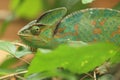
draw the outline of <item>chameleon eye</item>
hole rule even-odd
[[[34,35],[38,35],[40,31],[40,27],[36,26],[32,26],[31,31],[32,34]]]

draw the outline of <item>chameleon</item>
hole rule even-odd
[[[49,10],[45,12],[37,19],[32,21],[26,25],[18,31],[18,34],[24,43],[31,47],[36,48],[54,48],[58,46],[60,44],[66,43],[69,41],[82,41],[87,43],[98,42],[102,42],[104,41],[116,44],[116,45],[120,45],[120,11],[108,8],[89,8],[77,11],[74,12],[67,15],[66,16],[67,10],[65,7],[61,7],[55,9]]]

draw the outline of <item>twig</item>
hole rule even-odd
[[[85,74],[92,78],[94,78],[91,74],[87,73]]]
[[[95,78],[91,75],[92,74],[86,73],[87,74],[80,79],[81,80],[82,80],[89,76],[90,77],[93,79]]]
[[[83,76],[80,80],[82,80],[86,78],[87,77],[89,76],[87,75]]]
[[[31,63],[26,60],[22,58],[19,58],[15,57],[18,59],[28,64],[29,64]]]
[[[16,42],[12,42],[14,45],[19,46],[27,47],[27,46],[21,43]]]
[[[22,58],[19,58],[12,54],[12,56],[19,60],[24,62],[28,64],[29,64],[31,63],[26,60]]]
[[[94,70],[94,80],[98,80],[96,78],[96,72]]]
[[[28,61],[22,58],[17,58],[14,54],[13,56],[19,60],[20,60],[28,64],[30,64]],[[17,46],[19,46],[28,47],[26,45],[19,43],[15,42],[11,42]]]
[[[26,80],[26,79],[20,76],[16,75],[15,77],[19,78],[21,80]]]
[[[2,80],[9,77],[15,76],[21,74],[27,73],[29,71],[25,70],[27,71],[17,72],[19,73],[14,73],[7,75],[0,77],[0,80]]]
[[[21,60],[18,60],[18,61],[14,63],[14,64],[9,67],[12,68],[16,68],[21,66],[25,64],[27,64]],[[27,65],[29,65],[33,58],[34,58],[34,54],[31,54],[27,55],[21,58],[23,59],[27,61],[28,61],[29,64]]]

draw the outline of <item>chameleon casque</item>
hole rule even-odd
[[[58,8],[51,10],[50,10],[41,15],[37,20],[34,20],[32,21],[21,29],[18,33],[18,34],[23,41],[25,43],[30,46],[34,48],[54,48],[59,44],[68,42],[69,40],[74,41],[81,41],[89,43],[87,42],[105,41],[117,44],[118,46],[120,43],[120,11],[115,10],[106,8],[91,8],[78,11],[72,13],[66,16],[67,9],[63,7],[59,8]]]

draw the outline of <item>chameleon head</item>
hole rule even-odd
[[[21,29],[19,30],[18,34],[24,43],[31,47],[36,48],[51,48],[57,45],[55,43],[54,45],[54,40],[53,35],[54,37],[54,31],[56,28],[57,23],[64,17],[67,11],[66,8],[62,7],[63,8],[58,8],[51,10],[48,11],[41,15],[40,18],[39,18],[36,20],[32,21],[25,26]]]

